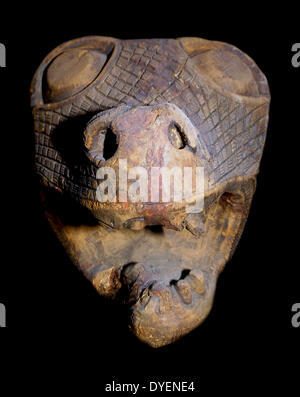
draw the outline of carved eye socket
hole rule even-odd
[[[60,101],[78,93],[88,86],[96,78],[103,68],[107,61],[107,55],[99,51],[95,50],[80,48],[74,48],[65,51],[52,60],[45,72],[43,79],[43,95],[45,103],[52,103]]]
[[[102,161],[106,161],[112,157],[116,153],[118,146],[118,141],[116,135],[110,127],[107,127],[102,129],[93,131],[93,133],[86,136],[85,145],[87,149],[87,155],[91,161],[98,165]]]
[[[187,138],[186,136],[178,124],[174,123],[170,123],[172,124],[170,125],[168,135],[170,143],[177,149],[182,149],[186,146],[187,142]]]

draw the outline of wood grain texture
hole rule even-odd
[[[200,324],[208,314],[212,304],[218,275],[232,255],[243,230],[250,207],[266,136],[270,98],[267,80],[254,61],[238,49],[228,44],[196,38],[121,40],[106,37],[92,36],[66,42],[52,51],[40,65],[32,81],[31,92],[36,148],[36,170],[40,178],[46,214],[52,227],[73,261],[101,294],[113,299],[123,299],[129,308],[129,324],[136,335],[144,342],[157,347],[173,342]],[[102,203],[97,200],[97,170],[105,165],[117,170],[117,160],[126,158],[130,167],[172,167],[176,165],[195,168],[200,166],[205,168],[205,188],[204,211],[200,214],[186,214],[185,204],[169,203]],[[105,157],[104,142],[108,129],[116,141],[111,143],[110,155]]]

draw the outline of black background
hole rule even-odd
[[[2,13],[1,18],[8,23],[0,28],[0,40],[7,48],[7,67],[0,69],[1,95],[1,224],[0,301],[7,307],[7,328],[0,332],[0,342],[9,349],[13,374],[18,366],[23,374],[31,362],[37,364],[26,378],[26,384],[33,385],[38,376],[50,375],[49,388],[54,381],[54,374],[59,374],[68,387],[82,383],[87,387],[95,386],[98,395],[109,381],[140,382],[144,379],[157,380],[195,380],[198,391],[219,389],[225,392],[263,391],[296,389],[296,374],[300,364],[293,360],[299,353],[300,331],[291,326],[292,304],[300,302],[298,245],[298,212],[299,92],[300,70],[291,66],[291,45],[299,41],[296,16],[288,7],[263,15],[261,10],[247,3],[234,10],[221,10],[216,3],[209,12],[199,4],[172,4],[163,10],[161,4],[99,4],[69,4],[68,12],[51,2]],[[153,349],[139,342],[128,330],[121,310],[103,301],[68,259],[44,220],[38,196],[38,187],[34,173],[33,131],[29,101],[29,87],[32,76],[42,59],[55,47],[65,41],[87,35],[101,35],[122,38],[141,38],[194,36],[227,42],[236,46],[253,58],[268,78],[272,97],[268,135],[252,209],[238,248],[219,279],[213,310],[202,325],[178,342],[160,349]]]

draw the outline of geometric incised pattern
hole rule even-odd
[[[175,104],[187,115],[198,131],[201,142],[205,143],[207,152],[211,155],[211,161],[207,163],[206,171],[210,180],[211,189],[218,183],[224,183],[228,180],[237,176],[255,174],[261,157],[266,134],[268,102],[266,100],[244,101],[207,84],[203,79],[178,41],[174,40],[152,39],[154,40],[133,40],[119,41],[119,53],[108,73],[86,88],[79,94],[57,104],[35,106],[33,110],[36,145],[36,170],[46,184],[69,191],[86,200],[95,200],[95,191],[97,187],[95,166],[89,163],[79,164],[75,170],[70,168],[54,143],[52,137],[54,132],[62,123],[79,116],[90,115],[124,104],[132,106],[158,104],[167,102]]]

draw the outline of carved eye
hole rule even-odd
[[[92,133],[88,132],[85,136],[86,137],[85,141],[85,145],[87,149],[87,155],[89,159],[97,165],[99,165],[99,162],[108,160],[116,153],[118,146],[118,141],[116,135],[110,127],[106,127],[92,131]]]
[[[182,149],[186,146],[187,142],[187,138],[186,136],[178,124],[174,123],[172,123],[169,128],[169,132],[168,135],[170,143],[177,149]]]
[[[65,51],[52,60],[45,72],[43,79],[43,96],[46,103],[58,102],[78,93],[88,86],[92,82],[93,82],[103,68],[107,61],[107,55],[99,51],[95,50],[80,48],[74,48]]]

